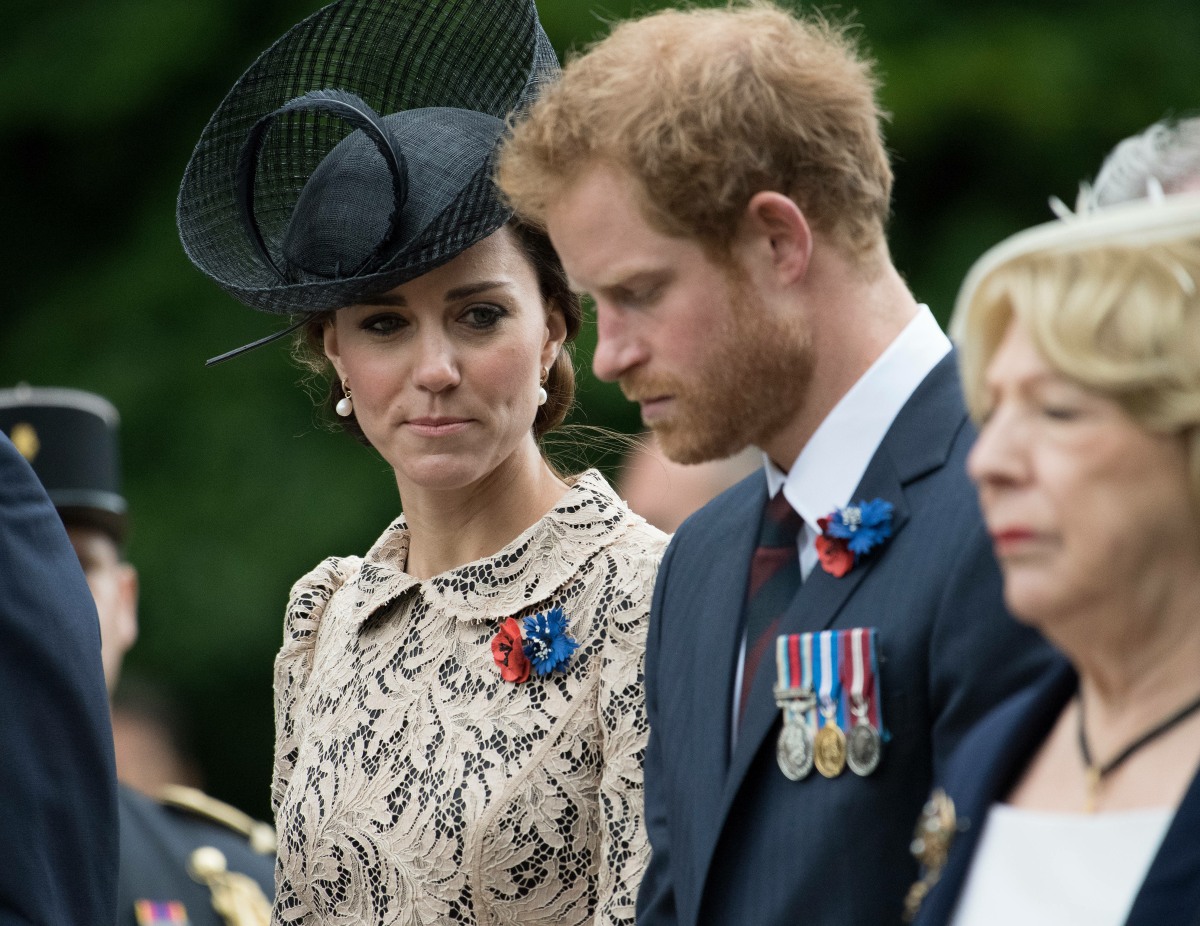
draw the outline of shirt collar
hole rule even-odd
[[[366,554],[354,581],[354,622],[360,625],[416,588],[432,606],[453,614],[461,621],[489,621],[511,616],[547,599],[568,582],[590,556],[619,539],[637,520],[596,469],[582,473],[550,512],[494,555],[422,581],[404,572],[410,539],[404,517],[397,518]]]
[[[952,347],[927,305],[921,305],[916,315],[823,420],[786,475],[764,454],[768,492],[772,497],[781,489],[813,533],[819,533],[818,519],[849,503],[853,492],[899,411],[920,383]]]

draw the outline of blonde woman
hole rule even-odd
[[[960,296],[964,382],[970,408],[982,427],[968,463],[1002,570],[1006,603],[1017,618],[1041,631],[1064,655],[1057,669],[987,717],[956,753],[918,828],[914,850],[927,869],[909,899],[920,925],[1164,926],[1195,923],[1200,912],[1200,566],[1200,196],[1182,195],[1161,202],[1124,205],[1031,229],[1001,244],[978,261]]]

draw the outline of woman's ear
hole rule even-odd
[[[773,191],[761,191],[752,197],[743,215],[741,235],[744,245],[764,260],[781,283],[789,284],[801,281],[806,274],[813,248],[813,233],[800,207],[789,197]]]
[[[332,364],[340,381],[345,382],[345,377],[342,366],[342,362],[338,342],[335,316],[331,316],[323,324],[322,334],[324,353]]]
[[[561,351],[567,335],[567,327],[563,311],[552,301],[547,308],[546,331],[546,338],[542,352],[542,369],[548,369],[552,366]]]

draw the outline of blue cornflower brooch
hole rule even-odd
[[[507,618],[491,643],[494,661],[499,666],[503,680],[516,683],[527,681],[531,674],[545,676],[557,671],[565,671],[571,655],[578,647],[579,643],[567,634],[567,619],[560,605],[547,611],[520,619]]]
[[[817,520],[822,533],[815,541],[816,550],[823,569],[838,578],[844,576],[860,559],[891,537],[893,504],[877,498],[838,508],[826,517]]]

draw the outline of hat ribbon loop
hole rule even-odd
[[[284,283],[292,282],[278,266],[267,248],[254,213],[254,194],[257,168],[265,138],[274,120],[284,114],[309,110],[325,112],[340,118],[361,130],[373,141],[385,160],[393,176],[394,207],[388,232],[375,247],[368,259],[368,264],[389,245],[394,235],[408,192],[407,172],[403,155],[397,148],[377,113],[356,95],[341,90],[326,89],[309,92],[293,99],[258,120],[249,133],[239,153],[236,172],[236,202],[241,223],[262,259]]]

